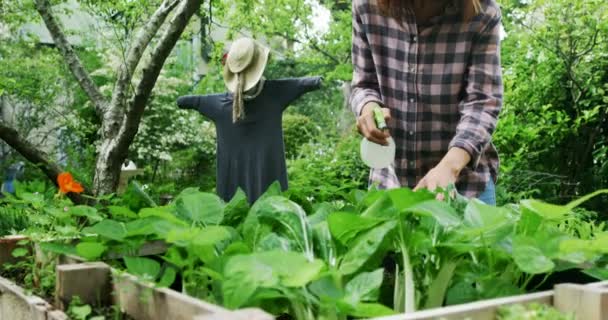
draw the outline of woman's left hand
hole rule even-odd
[[[413,190],[416,191],[422,189],[427,189],[434,192],[437,188],[446,188],[450,185],[456,183],[461,171],[471,160],[471,158],[465,150],[455,147],[451,148],[439,164],[429,171]],[[443,200],[443,194],[438,194],[438,200]]]
[[[439,188],[446,188],[450,185],[456,183],[459,173],[457,172],[459,171],[441,163],[435,167],[428,172],[415,188],[414,191],[421,189],[427,189],[433,191]]]

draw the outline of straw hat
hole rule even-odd
[[[250,38],[242,38],[235,41],[232,45],[227,56],[223,74],[226,86],[231,93],[236,93],[238,88],[240,74],[243,87],[242,88],[243,92],[250,90],[258,83],[263,75],[265,68],[267,64],[270,50]]]

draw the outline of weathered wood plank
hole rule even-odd
[[[274,320],[275,318],[271,315],[259,309],[249,308],[235,311],[231,311],[221,312],[209,315],[199,316],[192,319],[194,320],[228,320],[226,319],[235,320]]]
[[[12,264],[18,261],[19,259],[12,256],[12,251],[19,246],[18,243],[20,241],[29,239],[25,236],[19,235],[12,236],[0,237],[0,265],[7,263],[8,264]]]
[[[56,320],[68,319],[68,316],[59,311],[54,311],[51,305],[40,297],[29,295],[20,287],[11,281],[0,277],[0,320],[45,320],[49,319]],[[49,318],[49,314],[53,311],[54,318]]]
[[[546,292],[535,293],[510,297],[487,300],[435,309],[431,309],[409,314],[404,314],[386,317],[376,318],[376,320],[495,320],[496,312],[499,307],[516,304],[521,304],[538,303],[551,305],[553,298],[553,291],[544,291]]]
[[[195,316],[208,315],[223,312],[227,312],[227,310],[219,306],[204,302],[198,299],[181,294],[173,290],[162,288],[155,288],[150,284],[145,284],[137,280],[134,276],[113,270],[114,296],[117,304],[122,312],[132,317],[136,320],[164,320],[168,319],[177,320],[192,320]]]
[[[89,262],[89,263],[58,265],[56,268],[56,280],[55,301],[56,307],[65,311],[74,297],[79,297],[82,303],[94,306],[107,306],[111,305],[112,299],[111,295],[112,291],[110,267],[106,264],[101,262]]]
[[[565,284],[560,284],[555,287],[554,306],[563,313],[574,313],[577,320],[603,320],[608,319],[608,290],[605,283],[596,283],[598,284],[587,285]]]

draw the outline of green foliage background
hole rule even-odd
[[[211,31],[221,27],[227,32],[226,41],[248,33],[272,46],[272,58],[266,73],[267,78],[319,75],[325,78],[323,90],[308,94],[288,109],[284,124],[291,188],[303,198],[313,193],[324,200],[340,199],[342,189],[367,186],[367,172],[358,159],[358,138],[353,128],[354,118],[345,104],[345,89],[352,76],[350,60],[351,30],[351,0],[306,1],[294,0],[242,0],[229,7],[223,1],[207,0],[197,15],[204,27],[190,26],[164,70],[129,157],[147,172],[140,180],[151,189],[153,195],[174,194],[186,186],[198,186],[211,191],[215,184],[215,139],[212,125],[196,113],[177,110],[174,101],[179,95],[224,92],[220,60],[226,48],[224,41],[210,38]],[[532,196],[559,203],[608,186],[608,5],[603,0],[501,0],[506,37],[502,43],[502,58],[505,88],[505,103],[494,141],[500,152],[502,165],[498,188],[499,202],[505,203]],[[95,129],[96,121],[83,93],[75,83],[54,49],[37,44],[35,37],[4,37],[0,43],[0,96],[5,101],[27,101],[27,111],[15,119],[21,133],[28,134],[50,118],[57,119],[61,137],[60,150],[51,151],[81,181],[90,182],[98,135]],[[80,56],[101,88],[112,83],[115,67],[136,30],[160,1],[80,1],[82,9],[114,30],[114,35],[99,45],[87,44],[78,48]],[[18,31],[24,23],[40,23],[30,0],[1,1],[0,15],[4,27],[11,31]],[[203,56],[209,71],[201,78],[193,77],[193,54]],[[324,33],[316,32],[319,25],[318,12],[325,12],[330,16]],[[0,160],[0,170],[19,159],[12,151]],[[608,203],[605,198],[599,197],[587,205],[592,209],[602,209]],[[26,179],[42,178],[35,168],[27,167]],[[193,37],[201,40],[200,53],[192,44]],[[67,113],[66,117],[55,117],[57,110]],[[56,101],[64,95],[68,96],[59,107]]]

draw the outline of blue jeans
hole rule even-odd
[[[496,204],[496,188],[494,181],[490,177],[490,179],[487,184],[485,190],[478,197],[478,199],[487,204],[495,206]]]

